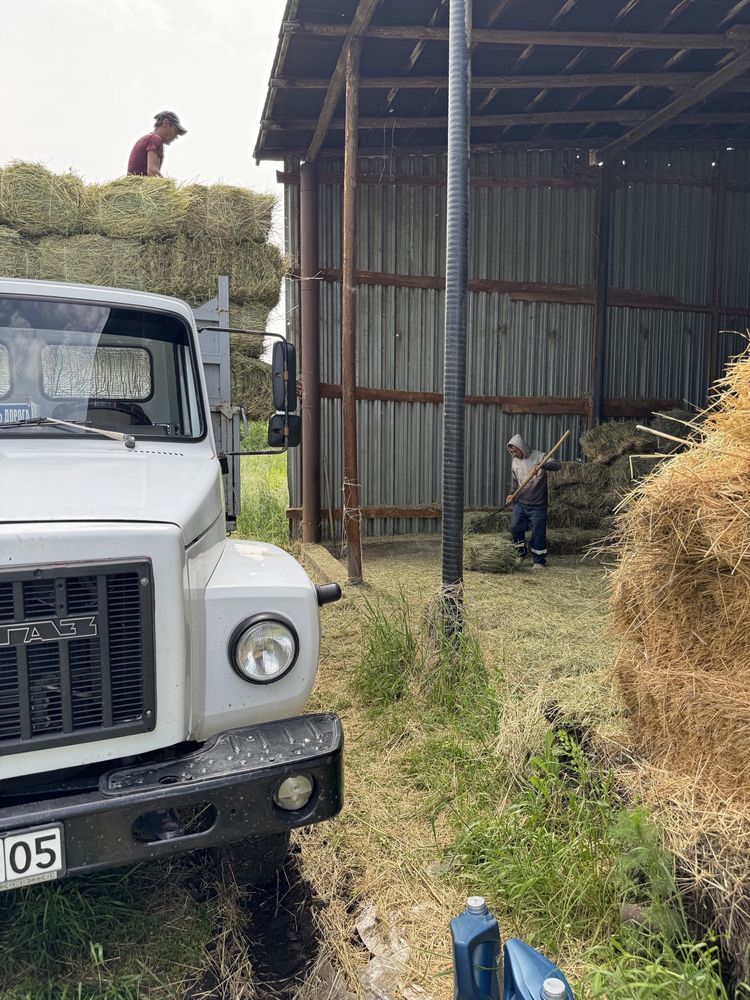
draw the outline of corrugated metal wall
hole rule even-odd
[[[675,398],[697,406],[704,401],[710,351],[715,154],[709,151],[658,151],[628,159],[628,169],[638,173],[638,181],[617,185],[613,197],[609,287],[670,297],[705,310],[610,306],[605,396],[620,398]],[[593,306],[560,302],[517,301],[500,292],[472,291],[469,297],[467,394],[490,396],[583,396],[588,393],[591,366]],[[594,186],[560,187],[552,185],[472,188],[470,279],[593,286],[597,192]],[[358,186],[358,269],[388,275],[442,277],[445,263],[445,187],[391,183],[401,175],[445,177],[444,156],[363,158],[359,170],[383,181]],[[442,392],[444,292],[440,289],[395,287],[382,283],[357,286],[358,386],[425,392]],[[411,507],[440,503],[441,409],[440,404],[360,400],[358,408],[362,505]],[[568,427],[572,432],[563,458],[577,458],[577,439],[588,424],[585,417],[503,413],[494,405],[467,406],[466,507],[482,507],[500,503],[510,482],[506,440],[518,430],[536,447],[549,446]],[[750,221],[750,194],[728,190],[722,292],[726,308],[750,308],[750,269],[743,243]],[[569,177],[586,162],[583,153],[498,151],[473,155],[472,178]],[[331,275],[321,282],[321,382],[341,383],[341,284]],[[338,399],[322,400],[322,505],[341,507],[342,461],[341,405]],[[321,268],[341,269],[341,184],[328,182],[320,184],[319,243]],[[365,521],[366,535],[436,530],[438,522],[421,518]],[[294,260],[298,259],[298,188],[287,185],[287,246]],[[287,312],[290,336],[298,337],[298,288],[292,279],[287,284]],[[750,179],[750,157],[738,151],[726,168],[729,181]],[[299,461],[290,462],[291,505],[301,506]],[[738,351],[741,338],[725,333],[718,344],[721,362]],[[342,161],[326,159],[320,170],[341,175]],[[674,175],[680,183],[649,182],[645,175]],[[737,317],[722,317],[722,329],[737,330]]]

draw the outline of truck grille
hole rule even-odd
[[[0,572],[0,754],[95,740],[151,730],[155,724],[155,702],[152,575],[148,560],[95,566],[80,563],[69,567],[44,567]]]

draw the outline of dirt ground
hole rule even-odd
[[[344,600],[322,610],[322,662],[311,709],[338,711],[346,733],[346,805],[340,818],[300,835],[304,871],[324,904],[317,914],[323,936],[352,991],[372,996],[378,992],[411,1000],[448,997],[451,990],[449,920],[462,909],[467,894],[484,892],[481,884],[468,885],[452,877],[445,849],[453,834],[460,795],[436,808],[429,787],[418,789],[404,778],[410,757],[428,733],[430,721],[417,717],[394,724],[392,733],[370,724],[366,708],[354,694],[356,669],[362,654],[362,614],[367,607],[392,601],[407,603],[417,621],[438,592],[440,579],[439,538],[376,543],[365,546],[364,586],[345,588]],[[614,644],[606,632],[605,568],[598,561],[566,557],[552,561],[545,572],[532,572],[530,566],[508,576],[466,573],[466,612],[492,683],[503,690],[503,703],[492,752],[512,767],[521,767],[540,744],[556,711],[584,726],[595,723],[602,731],[618,725],[619,708],[609,676]],[[405,959],[394,975],[373,985],[369,978],[377,954]],[[373,914],[381,940],[373,942],[358,924]],[[523,927],[505,926],[506,932],[523,933]]]

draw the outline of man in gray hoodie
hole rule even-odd
[[[527,557],[526,532],[531,528],[531,548],[533,569],[541,569],[546,566],[547,544],[546,534],[548,493],[547,472],[560,470],[561,462],[551,458],[541,466],[545,453],[530,449],[520,434],[515,434],[506,445],[512,457],[512,473],[516,488],[530,480],[513,503],[510,531],[519,559]],[[506,496],[506,504],[510,503],[512,494]]]

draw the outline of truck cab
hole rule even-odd
[[[195,318],[187,304],[167,297],[119,289],[0,279],[0,840],[0,890],[201,847],[242,844],[249,858],[283,851],[290,829],[329,818],[341,807],[341,728],[333,714],[302,715],[315,678],[319,648],[319,604],[336,596],[315,586],[289,553],[266,543],[228,539],[223,484],[228,460],[217,452]]]

